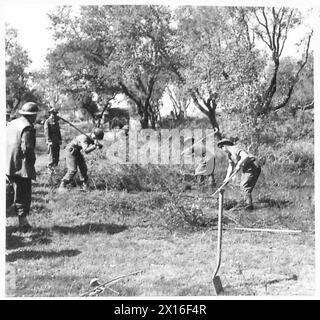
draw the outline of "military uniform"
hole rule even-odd
[[[183,152],[189,154],[189,156],[193,154],[193,155],[197,157],[200,156],[201,158],[197,167],[195,170],[195,176],[199,177],[198,180],[201,185],[203,185],[207,177],[209,181],[209,187],[213,187],[215,184],[214,174],[215,166],[215,157],[213,153],[207,148],[197,142],[195,144],[194,139],[195,138],[188,138],[184,141],[186,145],[191,139],[192,146],[189,147]]]
[[[238,167],[242,169],[241,182],[241,187],[244,193],[246,204],[246,209],[253,210],[252,200],[252,196],[251,194],[261,172],[261,168],[260,165],[253,155],[250,154],[240,147],[233,145],[229,145],[228,148],[228,154],[227,152],[229,165],[233,169]],[[239,163],[241,166],[239,167]]]
[[[206,176],[209,180],[209,187],[211,187],[215,186],[214,169],[215,171],[215,156],[209,152],[207,151],[206,151],[201,160],[195,171],[195,176],[199,176],[200,184],[204,183]]]
[[[82,183],[86,183],[88,179],[87,172],[87,166],[84,158],[81,151],[88,152],[94,145],[94,140],[90,138],[83,134],[74,138],[65,148],[66,152],[66,159],[67,171],[66,175],[62,179],[62,186],[66,186],[73,178],[77,172],[77,168],[79,168],[80,174],[80,179]]]
[[[36,158],[35,154],[36,134],[33,124],[29,122],[27,118],[21,116],[20,118],[13,120],[7,124],[6,130],[7,138],[7,151],[6,174],[10,182],[12,183],[14,191],[14,205],[20,218],[29,215],[31,201],[31,180],[36,180],[35,162]]]
[[[44,126],[44,130],[46,141],[47,145],[48,143],[49,162],[47,165],[48,168],[52,170],[54,166],[57,166],[59,162],[60,152],[60,146],[62,142],[61,136],[60,127],[58,120],[56,117],[50,117],[45,121]]]

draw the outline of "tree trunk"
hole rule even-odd
[[[143,113],[143,114],[140,120],[142,130],[143,129],[147,129],[149,126],[149,116],[148,112],[146,108],[144,108]]]

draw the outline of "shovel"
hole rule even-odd
[[[215,270],[213,274],[213,283],[214,287],[215,295],[219,295],[223,290],[222,284],[220,278],[217,274],[219,270],[221,261],[221,257],[222,237],[222,225],[223,209],[223,205],[224,189],[219,190],[219,202],[218,223],[218,230],[217,251],[217,259],[216,266]]]
[[[236,174],[239,171],[234,171],[230,176],[227,181],[226,181],[211,195],[210,196],[210,197],[214,197],[217,193],[221,192],[224,188],[229,182]]]

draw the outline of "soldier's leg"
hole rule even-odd
[[[53,145],[49,145],[51,146],[48,146],[48,152],[49,158],[48,156],[49,160],[48,158],[49,161],[47,165],[48,169],[51,170],[52,170],[52,168],[54,164],[54,158],[53,149]]]
[[[67,172],[63,178],[62,179],[60,186],[61,189],[65,188],[67,184],[69,184],[77,172],[77,156],[74,155],[69,152],[69,150],[66,150],[66,160]]]
[[[28,228],[31,226],[30,225],[26,217],[28,216],[30,212],[31,200],[31,179],[18,177],[11,177],[12,185],[13,183],[14,193],[14,204],[16,211],[17,214],[19,218],[19,226],[24,228]]]
[[[80,174],[80,176],[79,174],[81,184],[84,189],[87,189],[88,185],[87,183],[88,179],[88,175],[87,174],[88,170],[87,167],[86,162],[82,154],[80,154],[80,156],[78,158],[78,166]]]
[[[261,172],[261,167],[258,165],[253,165],[247,170],[242,175],[241,180],[241,184],[244,194],[246,205],[246,209],[251,210],[253,209],[252,198],[252,191],[256,183]]]
[[[60,145],[58,144],[53,144],[52,149],[53,165],[54,166],[58,166],[60,153]]]

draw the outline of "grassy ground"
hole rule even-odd
[[[37,161],[38,179],[33,185],[32,211],[29,219],[34,228],[31,232],[22,233],[17,230],[17,217],[7,216],[6,262],[7,266],[7,294],[22,297],[76,297],[88,291],[90,279],[97,278],[102,282],[133,273],[139,273],[119,279],[98,296],[214,296],[212,274],[215,268],[217,236],[217,200],[206,200],[201,196],[208,191],[199,192],[196,181],[183,175],[180,169],[170,168],[111,167],[96,154],[87,156],[92,190],[86,193],[81,192],[77,186],[62,196],[56,192],[56,188],[65,170],[63,159],[55,177],[51,180],[45,169],[46,159],[45,148],[40,137],[37,142],[39,155]],[[255,209],[252,213],[234,208],[241,198],[236,181],[228,186],[225,193],[225,213],[223,238],[222,261],[219,273],[226,296],[311,295],[315,293],[314,193],[313,172],[284,174],[281,168],[270,167],[266,163],[254,193]],[[235,230],[234,227],[268,228],[301,230],[301,233],[288,234],[264,232],[248,232]],[[191,197],[182,197],[177,194],[186,183],[192,186]],[[120,191],[123,185],[139,186],[139,192]],[[217,176],[217,183],[222,182],[223,160],[219,158],[221,170]],[[166,191],[168,187],[174,195]]]

